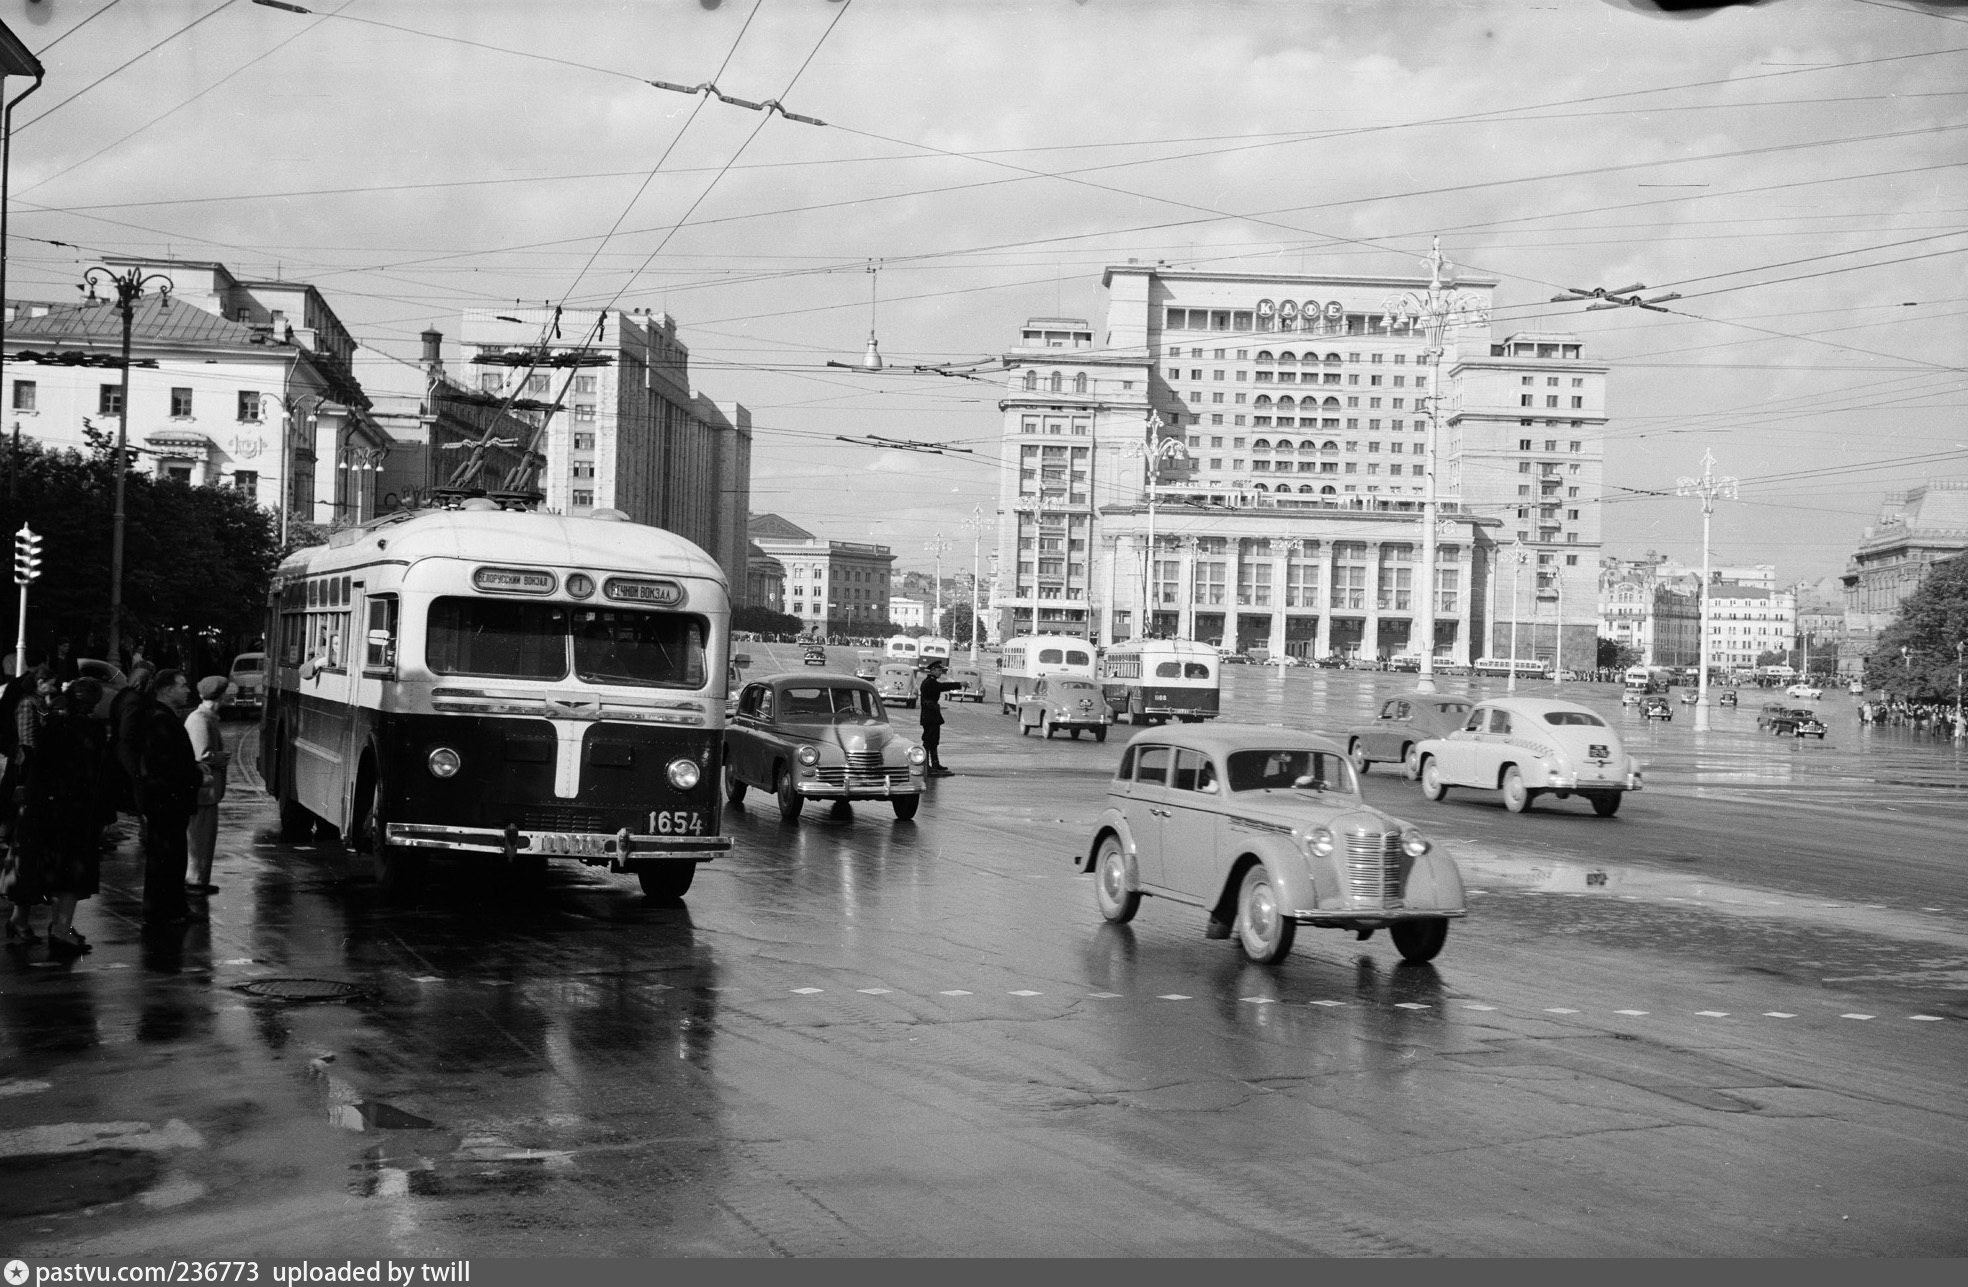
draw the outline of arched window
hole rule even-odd
[[[1258,395],[1253,405],[1260,411],[1267,410],[1272,406],[1272,398],[1268,395]]]
[[[1296,400],[1290,395],[1281,395],[1277,402],[1277,406],[1280,411],[1296,410]]]
[[[1330,352],[1325,355],[1324,361],[1328,364],[1337,365],[1341,363],[1341,355],[1335,352]]]
[[[1028,391],[1035,391],[1037,388],[1037,374],[1035,370],[1028,369],[1025,373],[1023,383],[1024,389]]]
[[[1312,485],[1308,484],[1303,484],[1298,489],[1299,493],[1304,494],[1310,494],[1314,493],[1314,489]]]
[[[1088,381],[1085,372],[1078,372],[1074,378],[1074,386],[1073,391],[1077,394],[1085,394],[1088,390]]]
[[[1058,371],[1051,372],[1049,383],[1049,391],[1054,392],[1059,392],[1063,390],[1063,378],[1062,373]]]
[[[1313,440],[1307,439],[1300,442],[1299,446],[1301,451],[1308,452],[1317,450],[1317,443]]]
[[[1297,361],[1296,355],[1286,350],[1278,355],[1278,363],[1281,365],[1295,365]]]
[[[1254,441],[1253,445],[1255,449],[1269,449],[1270,443],[1268,439],[1263,438],[1259,438]]]
[[[1328,397],[1324,400],[1323,409],[1336,411],[1340,409],[1340,404],[1337,397]]]
[[[1268,488],[1265,483],[1260,482],[1253,484],[1254,490],[1258,492],[1268,492]]]
[[[1274,361],[1273,354],[1268,350],[1259,350],[1256,356],[1256,361],[1260,363],[1270,363]]]
[[[1323,450],[1328,451],[1334,451],[1338,450],[1338,445],[1336,441],[1328,440],[1323,443]]]
[[[1332,485],[1325,485],[1320,488],[1320,495],[1337,495],[1337,489]]]

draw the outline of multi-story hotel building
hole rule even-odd
[[[746,593],[751,426],[748,409],[734,403],[718,403],[689,389],[689,354],[670,316],[646,311],[510,309],[466,309],[460,335],[480,390],[511,398],[514,411],[546,425],[539,448],[547,463],[536,484],[549,510],[577,515],[598,508],[617,508],[636,521],[664,528],[698,544],[721,565],[736,599]]]
[[[1714,581],[1709,587],[1709,666],[1739,669],[1754,667],[1765,653],[1777,653],[1779,660],[1794,646],[1797,624],[1796,595],[1753,586]]]
[[[1486,653],[1500,609],[1488,595],[1498,540],[1522,528],[1546,595],[1544,647],[1522,655],[1552,655],[1562,582],[1567,666],[1592,664],[1604,369],[1583,364],[1575,337],[1517,336],[1495,345],[1482,325],[1449,329],[1440,363],[1425,362],[1425,333],[1386,318],[1390,298],[1428,285],[1427,279],[1198,273],[1132,264],[1107,268],[1108,314],[1100,335],[1083,319],[1033,318],[1007,357],[996,609],[1001,633],[1066,632],[1109,642],[1149,631],[1295,655],[1419,653],[1421,525],[1432,383],[1445,382],[1442,418],[1435,653],[1464,663]],[[1487,306],[1493,281],[1456,283]],[[1534,378],[1534,405],[1522,404],[1516,380]]]

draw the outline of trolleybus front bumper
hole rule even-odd
[[[387,823],[388,844],[410,850],[496,854],[509,857],[520,854],[576,859],[586,864],[623,872],[664,860],[706,861],[731,852],[732,838],[722,835],[693,836],[668,834],[638,835],[624,829],[614,833],[531,831],[511,825],[503,829],[476,828],[414,823]]]

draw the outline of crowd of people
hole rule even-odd
[[[1968,739],[1968,719],[1962,718],[1962,710],[1953,704],[1912,702],[1896,699],[1884,699],[1877,701],[1862,701],[1858,709],[1861,723],[1905,728],[1938,736]]]
[[[17,675],[9,657],[5,687],[0,690],[0,752],[6,760],[0,779],[0,898],[7,900],[6,941],[10,950],[24,950],[45,941],[51,959],[72,959],[93,949],[73,923],[77,904],[99,892],[102,854],[124,838],[120,815],[130,815],[137,823],[144,861],[143,916],[146,931],[165,932],[204,913],[203,897],[218,891],[211,881],[219,802],[224,796],[229,758],[220,735],[219,710],[230,682],[213,675],[193,684],[183,671],[133,663],[127,685],[110,694],[95,677],[63,675],[57,665],[41,664]],[[35,909],[50,908],[45,930],[36,931]]]

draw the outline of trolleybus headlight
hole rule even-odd
[[[429,770],[436,778],[447,779],[455,777],[462,767],[462,759],[458,752],[448,747],[438,747],[431,751],[427,761]]]
[[[1418,858],[1425,855],[1431,851],[1432,847],[1431,843],[1417,831],[1409,830],[1402,833],[1402,849],[1409,857]]]
[[[671,784],[678,789],[687,790],[696,786],[702,776],[699,766],[694,760],[679,758],[670,762],[667,768],[667,775]]]
[[[818,749],[810,745],[802,745],[797,752],[797,758],[800,764],[810,767],[817,764],[821,758]]]

